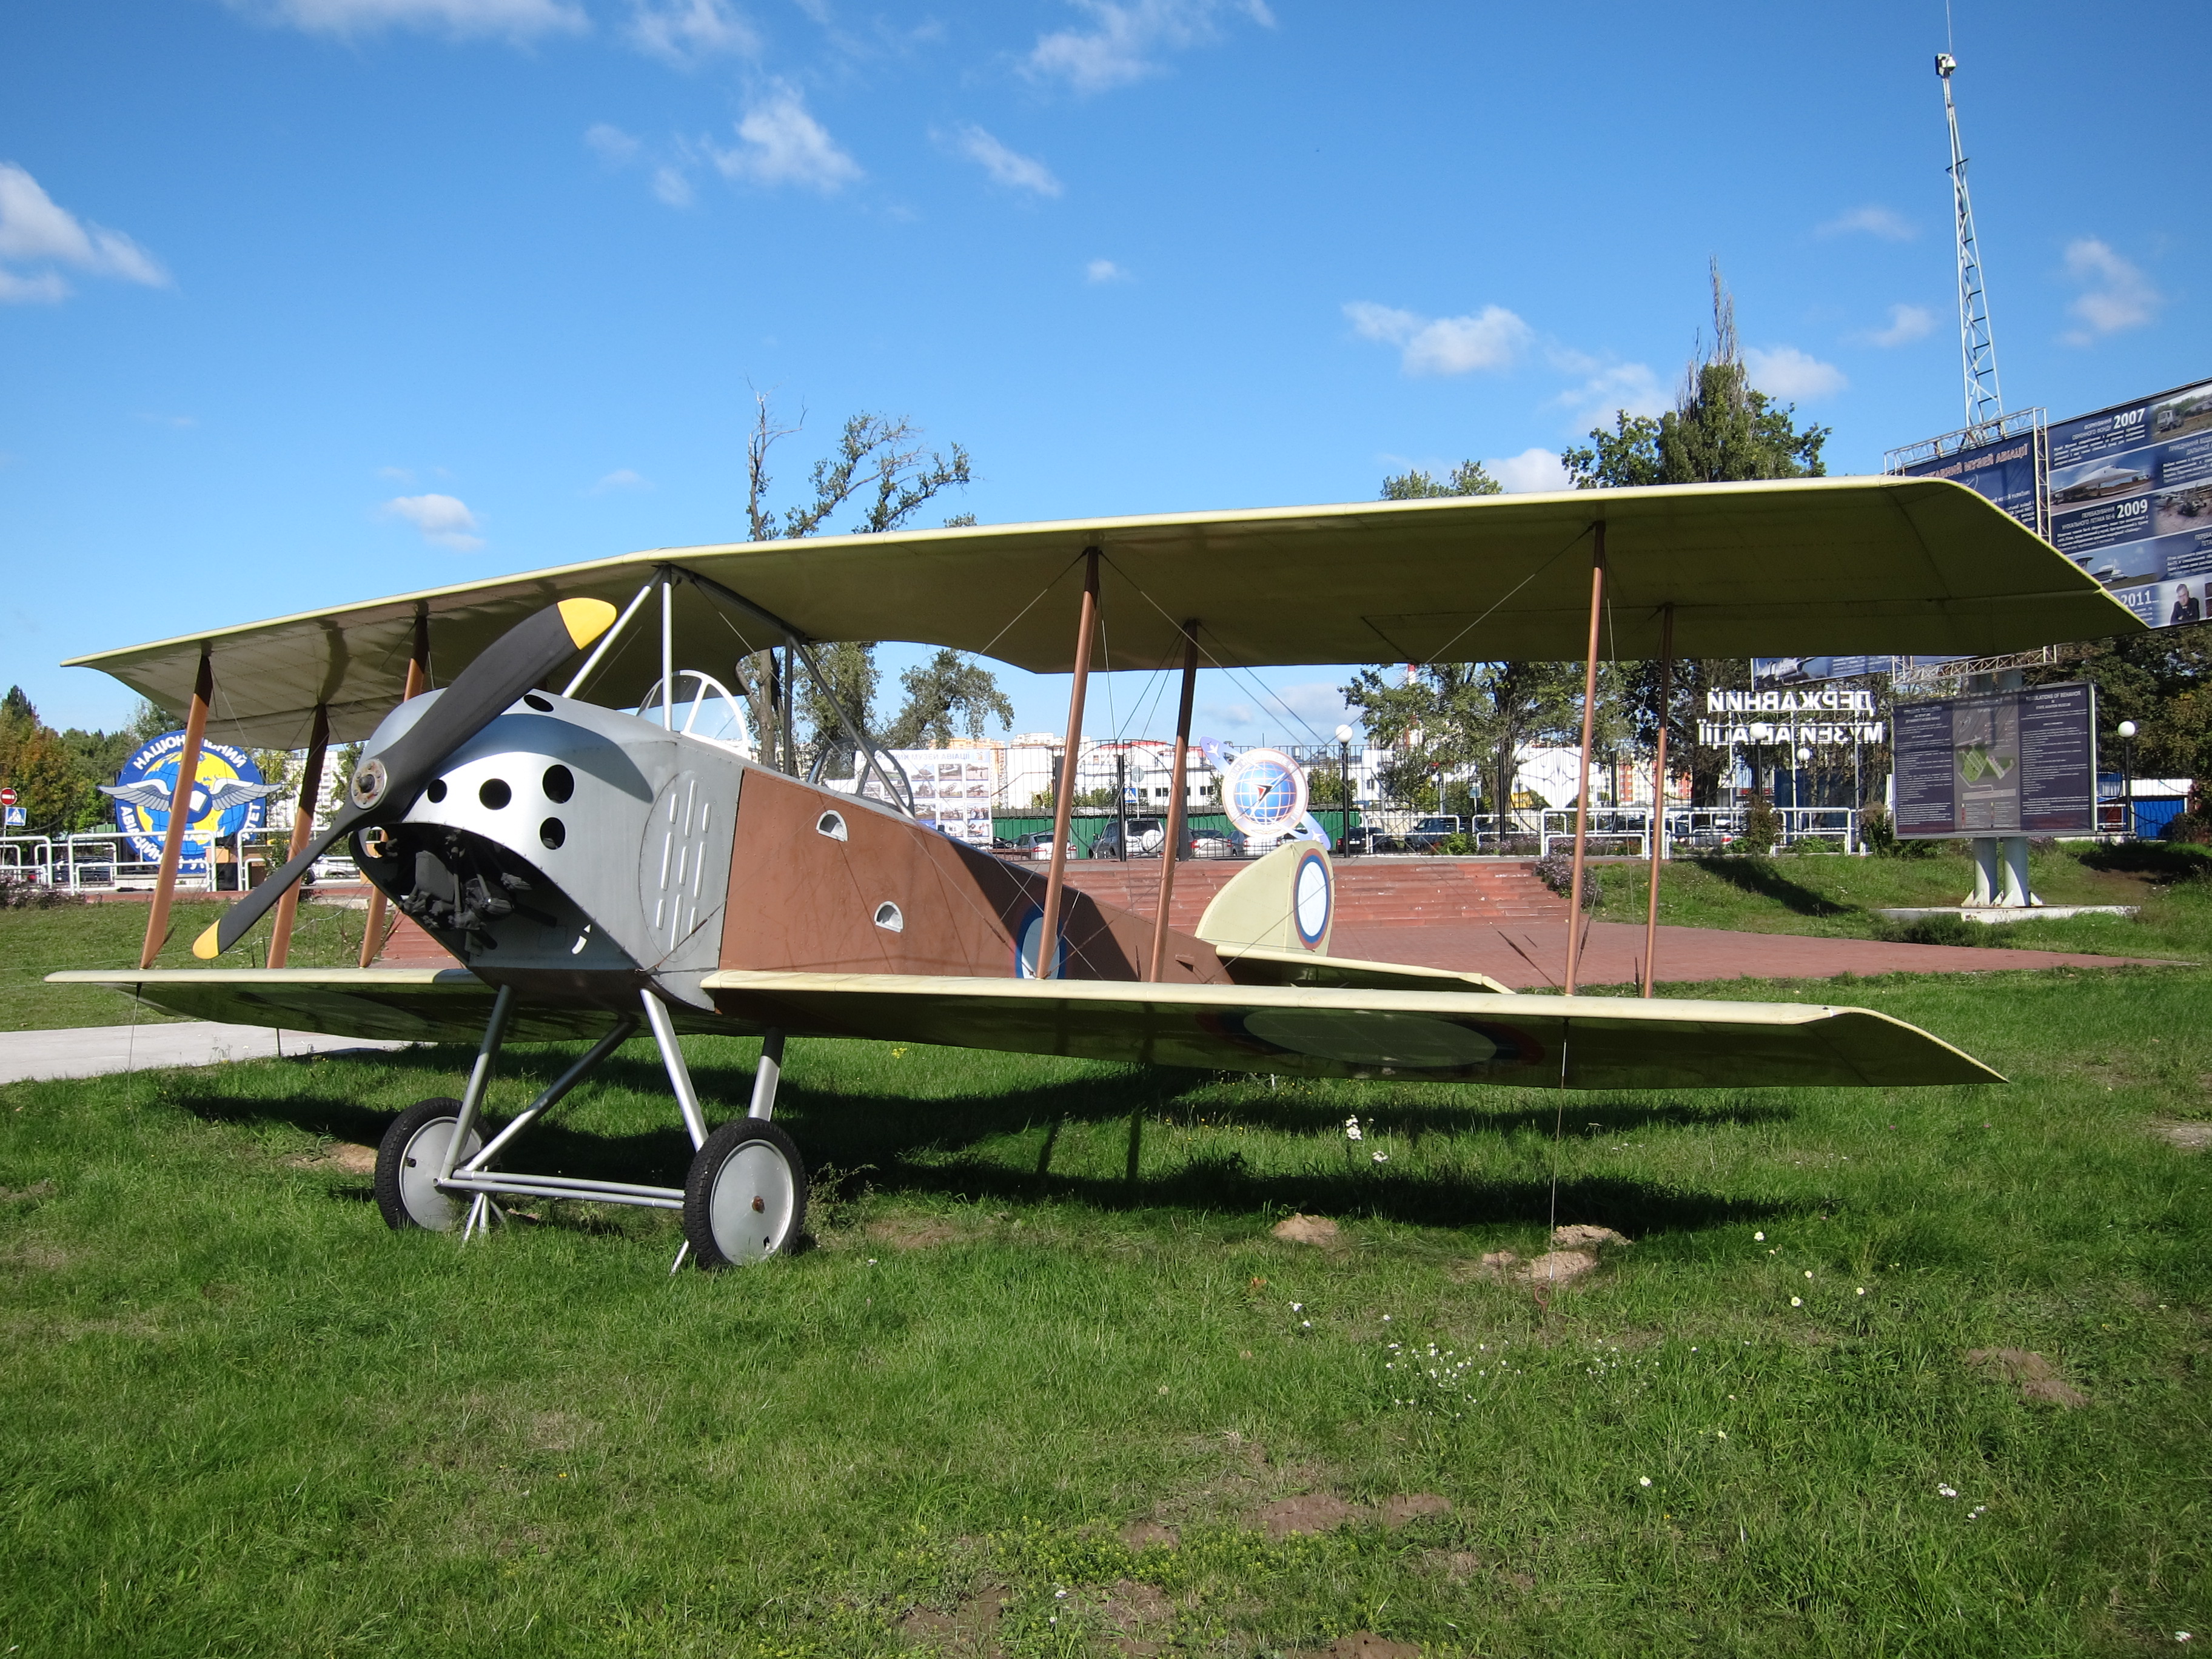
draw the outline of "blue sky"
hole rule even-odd
[[[1337,7],[1263,0],[1051,0],[993,7],[866,7],[837,0],[20,0],[0,15],[0,667],[58,723],[117,724],[131,701],[112,681],[54,665],[75,653],[439,582],[741,533],[750,386],[810,421],[781,453],[793,486],[853,410],[901,414],[973,452],[980,482],[946,507],[994,521],[1370,498],[1385,472],[1476,457],[1525,488],[1595,420],[1664,402],[1705,319],[1706,259],[1721,260],[1757,377],[1834,431],[1833,470],[1878,471],[1882,451],[1961,420],[1945,133],[1932,61],[1947,25],[1934,3]],[[2212,15],[2197,0],[2151,0],[2107,19],[2075,7],[1960,0],[1954,47],[2007,402],[2067,415],[2210,374],[2199,86]],[[1248,684],[1206,684],[1199,725],[1224,738],[1305,735]],[[1333,670],[1267,676],[1304,722],[1334,726]],[[1066,683],[1009,673],[1024,728],[1058,728]],[[1093,696],[1091,731],[1127,725],[1137,686]]]

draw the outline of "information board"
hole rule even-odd
[[[1905,476],[1948,478],[1977,490],[2033,531],[2043,531],[2044,434],[2040,429],[1906,465],[1902,470]]]
[[[2049,429],[2050,536],[2054,544],[2153,627],[2185,626],[2207,618],[2206,582],[2212,578],[2212,381],[2206,381],[2054,424]]]
[[[1898,673],[1914,667],[1929,666],[1960,659],[1955,656],[1926,655],[1869,655],[1865,656],[1820,656],[1753,659],[1753,684],[1758,690],[1816,684],[1830,680]]]
[[[2095,832],[2095,737],[2094,688],[2085,683],[1899,705],[1893,718],[1896,835],[1903,839],[2089,835]]]

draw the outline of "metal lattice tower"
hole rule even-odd
[[[1955,213],[1960,319],[1966,428],[1971,431],[2000,422],[2003,410],[1988,306],[1967,182],[1967,160],[1963,153],[1950,78],[1957,67],[1954,58],[1947,52],[1936,57],[1936,71],[1942,81],[1949,137]]]

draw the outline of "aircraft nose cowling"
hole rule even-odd
[[[732,755],[630,716],[534,692],[455,752],[363,867],[401,908],[471,964],[495,968],[649,969],[659,973],[706,972],[718,965],[721,902],[726,891],[734,800],[743,765]],[[659,890],[664,809],[678,795],[683,799],[680,856],[684,902],[681,926]]]

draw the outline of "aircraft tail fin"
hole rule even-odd
[[[1335,878],[1328,854],[1317,842],[1294,840],[1279,846],[1231,879],[1213,897],[1197,926],[1197,935],[1226,956],[1255,947],[1327,954],[1333,924]]]

